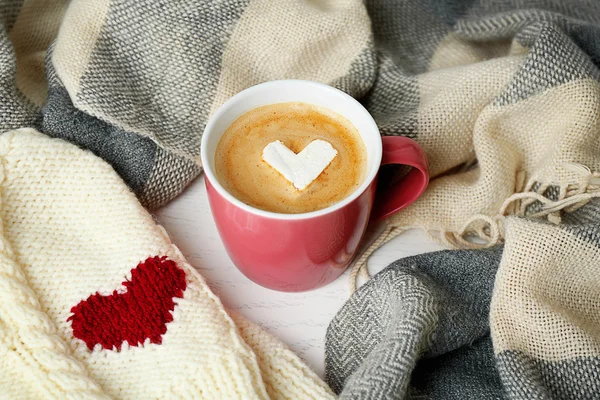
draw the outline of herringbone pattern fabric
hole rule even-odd
[[[379,57],[378,77],[364,100],[385,134],[412,136],[426,149],[433,177],[427,192],[414,204],[389,219],[385,235],[393,235],[410,227],[421,227],[452,248],[482,248],[504,243],[503,250],[442,253],[412,258],[394,263],[363,286],[334,318],[327,335],[327,380],[343,398],[514,399],[599,399],[600,321],[598,234],[600,215],[595,204],[576,210],[599,195],[600,151],[600,84],[600,4],[592,1],[440,1],[367,1]],[[473,279],[481,285],[467,301]],[[429,279],[434,272],[445,276],[438,281]]]
[[[593,0],[467,0],[326,0],[322,1],[202,0],[161,2],[121,0],[5,0],[0,5],[0,132],[31,126],[50,136],[67,140],[107,161],[147,208],[158,207],[176,196],[202,170],[198,155],[203,128],[211,113],[232,95],[251,85],[274,79],[299,78],[329,83],[360,99],[375,118],[383,135],[402,135],[418,140],[430,160],[431,186],[417,202],[388,220],[388,234],[419,226],[453,248],[503,247],[502,255],[476,251],[420,259],[415,271],[401,262],[363,288],[333,322],[327,343],[328,380],[344,396],[371,397],[495,398],[502,394],[514,398],[593,398],[598,391],[594,379],[600,349],[597,214],[581,207],[600,193],[600,82],[600,4]],[[483,286],[470,290],[471,281],[459,279],[476,273],[458,268],[457,264],[475,269],[488,264],[497,269],[493,291],[489,277],[475,277]],[[444,283],[430,277],[432,271],[418,272],[433,259],[445,265]],[[477,310],[475,328],[465,317],[464,307]],[[349,310],[358,312],[372,302],[362,319],[356,319]],[[585,216],[568,219],[578,209]],[[470,292],[487,292],[462,300]]]
[[[502,247],[492,250],[470,251],[448,251],[413,257],[395,262],[363,286],[342,308],[330,325],[327,333],[326,378],[334,391],[341,393],[342,399],[380,399],[417,398],[457,399],[474,398],[488,399],[502,397],[503,393],[499,378],[495,371],[488,324],[489,303],[495,275],[502,252]]]

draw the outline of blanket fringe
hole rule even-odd
[[[350,293],[354,293],[357,288],[358,276],[361,276],[365,281],[370,279],[370,275],[368,271],[368,260],[373,253],[379,248],[409,228],[405,228],[395,227],[389,224],[368,248],[364,250],[354,263],[350,273]]]
[[[540,210],[527,216],[533,218],[545,218],[550,222],[556,224],[561,223],[561,212],[573,212],[595,198],[600,198],[600,172],[592,172],[588,167],[575,163],[567,163],[564,167],[578,176],[577,184],[568,184],[560,185],[558,200],[552,200],[542,195],[552,184],[544,184],[534,189],[536,182],[533,178],[526,183],[524,172],[518,173],[516,181],[516,192],[505,200],[495,216],[490,216],[481,214],[473,216],[456,232],[431,229],[425,229],[426,233],[434,240],[450,248],[459,248],[476,249],[492,247],[504,241],[504,220],[509,215],[525,216],[529,206],[538,201],[542,204]],[[359,275],[365,280],[371,279],[368,270],[368,261],[371,255],[381,246],[412,227],[403,227],[388,225],[370,246],[362,252],[354,263],[350,275],[350,293],[355,293]]]

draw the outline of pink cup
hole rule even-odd
[[[247,89],[234,96],[220,107],[208,122],[202,138],[201,155],[210,206],[221,238],[230,257],[239,270],[253,281],[267,288],[290,292],[305,291],[323,286],[339,277],[351,262],[368,224],[369,218],[382,219],[409,205],[419,197],[427,187],[429,175],[426,157],[416,142],[404,137],[381,137],[375,121],[362,105],[352,97],[332,87],[315,82],[296,80],[282,80],[264,83]],[[223,133],[241,115],[260,106],[291,101],[304,102],[328,108],[347,118],[358,130],[367,148],[367,175],[361,186],[343,201],[321,210],[300,214],[282,214],[260,210],[241,202],[226,191],[216,178],[214,160],[217,145]],[[380,166],[387,164],[403,164],[413,167],[403,179],[375,199],[377,176]]]

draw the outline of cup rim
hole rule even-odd
[[[211,166],[207,162],[208,158],[206,142],[215,124],[228,109],[242,98],[251,94],[251,92],[272,88],[289,83],[313,86],[317,90],[324,90],[333,92],[359,108],[369,126],[380,137],[378,126],[369,112],[365,109],[363,105],[354,98],[341,90],[325,84],[307,80],[288,79],[270,81],[254,85],[239,92],[223,103],[210,118],[203,132],[201,143],[201,160],[205,177],[219,194],[230,203],[247,212],[261,217],[280,220],[303,220],[323,216],[341,209],[354,201],[366,191],[375,179],[380,167],[382,155],[382,140],[375,141],[376,153],[372,168],[367,173],[362,184],[344,199],[326,208],[304,213],[288,214],[263,210],[249,205],[236,198],[225,189],[218,180]],[[277,103],[264,103],[268,105]]]

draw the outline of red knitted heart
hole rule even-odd
[[[123,294],[116,291],[107,296],[96,293],[83,300],[71,309],[72,314],[67,320],[72,322],[73,335],[86,343],[87,347],[92,350],[96,344],[101,344],[104,349],[121,349],[122,344],[126,341],[132,346],[138,346],[149,338],[151,343],[162,344],[162,336],[167,330],[166,324],[173,320],[172,312],[175,306],[173,298],[182,298],[186,288],[185,273],[175,262],[164,257],[150,257],[133,269],[131,279],[122,283],[126,290]]]

